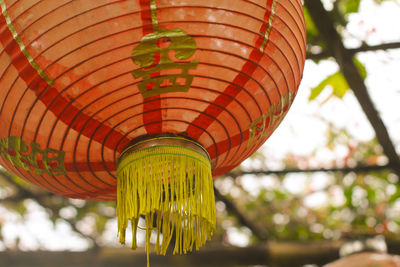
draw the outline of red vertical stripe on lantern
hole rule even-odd
[[[37,72],[31,65],[28,60],[22,52],[18,44],[9,30],[4,16],[0,15],[0,40],[6,52],[10,57],[10,60],[13,65],[18,71],[20,76],[25,82],[30,90],[34,91],[41,102],[47,107],[52,106],[48,109],[64,123],[68,125],[72,122],[73,119],[76,115],[75,123],[70,127],[78,132],[81,131],[86,122],[89,127],[85,127],[81,134],[96,141],[113,150],[121,151],[125,146],[129,144],[130,140],[123,135],[112,128],[83,113],[71,104],[69,100],[61,96],[56,88],[48,85],[47,83]],[[105,144],[103,144],[104,138],[108,133],[111,133]],[[114,146],[122,139],[121,145],[118,149]],[[99,129],[92,138],[93,131],[97,128]],[[52,103],[55,98],[56,102]]]
[[[264,40],[265,37],[259,37],[256,41],[255,47],[250,54],[249,58],[250,60],[246,62],[239,73],[231,83],[230,85],[226,87],[222,94],[221,94],[214,100],[212,104],[208,105],[204,112],[197,117],[187,128],[186,132],[190,137],[197,139],[204,133],[198,128],[206,129],[213,122],[213,118],[217,117],[223,110],[223,109],[217,106],[226,107],[232,102],[234,98],[240,91],[240,87],[243,87],[250,79],[257,67],[256,63],[260,61],[263,55],[259,48]],[[263,23],[260,32],[265,34],[268,27],[268,23],[272,12],[272,7],[275,0],[268,0],[267,3],[266,11],[264,15],[264,21],[267,23]],[[228,95],[232,97],[228,97]]]
[[[162,125],[161,121],[162,117],[161,108],[161,102],[160,97],[161,96],[157,95],[144,99],[143,108],[143,120],[144,126],[148,134],[157,134],[162,133]],[[143,25],[143,36],[153,32],[153,24],[151,16],[151,5],[150,0],[140,0],[141,16],[142,21]],[[155,74],[156,76],[159,74]]]

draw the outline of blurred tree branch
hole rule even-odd
[[[226,174],[227,176],[236,177],[250,174],[261,175],[282,175],[290,173],[305,173],[328,172],[333,172],[348,173],[352,172],[359,173],[363,173],[372,171],[376,171],[388,169],[392,169],[390,165],[361,165],[353,167],[331,168],[327,168],[305,169],[294,169],[272,170],[265,170],[243,171],[237,171]]]
[[[47,192],[43,192],[41,191],[36,193],[32,192],[26,188],[15,182],[13,176],[4,170],[0,169],[0,177],[6,181],[16,189],[16,193],[11,196],[7,197],[3,199],[0,199],[0,203],[5,202],[13,201],[11,202],[22,201],[27,199],[31,199],[35,201],[44,208],[48,209],[54,214],[58,215],[60,210],[63,206],[63,204],[57,205],[46,200],[46,198],[55,196],[53,193]],[[96,240],[94,237],[87,235],[78,229],[76,220],[63,218],[59,216],[59,218],[69,224],[73,231],[79,234],[82,238],[90,240],[93,246],[93,249],[98,249],[98,245]]]
[[[354,55],[360,52],[376,51],[381,50],[396,49],[400,48],[400,42],[395,42],[391,43],[387,43],[378,45],[370,45],[364,44],[357,48],[346,49],[350,54]],[[319,60],[333,56],[332,54],[326,51],[322,51],[324,52],[316,53],[310,53],[312,52],[307,53],[307,58],[310,59],[315,60]]]
[[[218,189],[214,187],[215,196],[217,200],[221,201],[225,204],[226,208],[227,211],[236,217],[239,223],[240,224],[250,229],[255,237],[260,241],[265,241],[267,240],[267,236],[265,232],[258,228],[252,221],[247,218],[249,217],[244,215],[236,206],[232,200],[220,193]]]
[[[341,71],[352,89],[366,116],[370,122],[375,132],[378,141],[382,147],[385,154],[388,157],[390,166],[396,174],[400,177],[400,159],[398,156],[387,130],[374,105],[370,97],[365,84],[353,60],[354,53],[344,47],[341,36],[338,33],[335,28],[335,24],[330,15],[323,6],[320,0],[305,0],[305,4],[312,18],[316,22],[315,24],[327,47],[328,52],[336,59]]]

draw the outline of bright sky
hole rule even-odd
[[[307,60],[302,84],[296,99],[287,117],[278,129],[262,148],[268,160],[268,166],[272,169],[281,169],[279,161],[288,152],[306,156],[325,142],[327,126],[323,120],[332,121],[338,127],[344,127],[353,135],[359,139],[367,141],[372,138],[374,134],[351,91],[342,100],[332,99],[321,106],[321,102],[330,94],[328,90],[321,94],[317,100],[310,103],[308,99],[311,88],[317,85],[327,76],[337,71],[338,67],[334,61],[324,61],[318,64]],[[8,246],[15,245],[19,237],[20,248],[27,250],[41,249],[50,250],[60,250],[64,249],[81,250],[87,248],[87,243],[73,233],[67,224],[60,221],[53,227],[44,210],[32,201],[27,201],[29,212],[24,221],[17,215],[9,213],[6,209],[0,206],[0,222],[4,223],[1,230],[4,238],[0,243],[0,250],[4,248],[4,242]],[[365,64],[368,74],[366,82],[370,93],[399,151],[400,147],[400,113],[397,108],[400,101],[400,76],[397,72],[400,68],[400,49],[395,51],[362,53],[358,55],[358,59]],[[360,39],[371,45],[389,42],[400,42],[400,28],[397,23],[400,12],[400,2],[388,0],[378,7],[373,0],[362,0],[362,5],[358,14],[351,15],[345,42],[347,47],[356,47],[360,45]],[[322,150],[318,153],[318,159],[313,162],[314,167],[327,167],[323,163],[342,156],[348,151],[340,148],[334,151]],[[293,174],[286,179],[284,186],[291,192],[295,194],[303,191],[306,183],[303,175]],[[244,178],[246,189],[255,191],[262,187],[267,188],[273,186],[274,181],[267,178],[259,179],[249,176]],[[228,231],[232,244],[245,246],[248,242],[248,233],[239,231],[232,227]],[[104,242],[108,245],[116,245],[117,222],[113,221],[107,228]],[[321,205],[326,201],[326,196],[319,194],[312,194],[306,200],[306,204],[311,207]],[[328,178],[320,174],[316,174],[312,180],[312,186],[317,189],[324,187]],[[246,166],[257,167],[257,163],[252,161],[246,161]],[[331,0],[324,3],[329,7]],[[67,215],[71,212],[67,210],[63,212]],[[88,221],[88,225],[95,223]]]

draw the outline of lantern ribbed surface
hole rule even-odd
[[[214,177],[230,171],[259,148],[282,120],[296,93],[302,74],[305,57],[305,28],[300,0],[234,1],[228,0],[122,0],[71,1],[65,0],[0,0],[2,15],[0,19],[0,143],[1,155],[0,164],[28,181],[49,191],[69,197],[102,200],[116,200],[116,162],[120,153],[136,138],[144,135],[168,133],[181,134],[195,140],[207,150],[211,158]],[[146,43],[146,38],[155,41]]]
[[[117,200],[118,231],[121,243],[125,243],[125,231],[130,221],[133,231],[132,247],[136,248],[136,232],[140,216],[146,218],[146,252],[150,252],[151,230],[157,229],[156,251],[164,255],[175,231],[175,253],[185,253],[201,246],[210,238],[215,229],[215,211],[212,179],[233,169],[258,149],[273,132],[285,116],[296,94],[302,75],[305,58],[305,25],[301,0],[28,0],[0,0],[0,164],[27,181],[54,193],[68,197],[95,200]]]

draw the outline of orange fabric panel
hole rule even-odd
[[[215,166],[213,173],[215,177],[229,171],[257,150],[278,125],[287,112],[298,88],[302,75],[306,51],[304,18],[300,0],[206,0],[121,0],[72,1],[62,0],[4,0],[0,18],[0,164],[28,181],[52,192],[71,197],[100,200],[114,200],[116,187],[115,164],[119,155],[132,139],[148,134],[174,133],[186,135],[196,140],[207,149]]]

